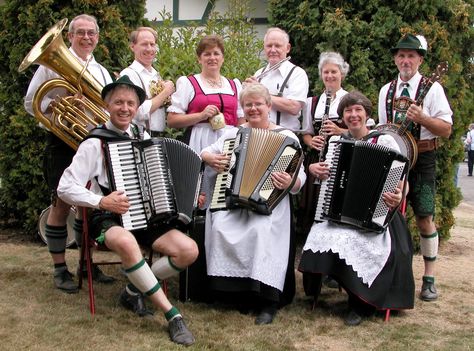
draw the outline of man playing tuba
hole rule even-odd
[[[47,240],[48,249],[52,257],[54,265],[54,283],[57,288],[67,293],[78,293],[78,288],[67,268],[65,256],[65,251],[67,239],[67,219],[70,210],[70,206],[57,197],[56,189],[64,169],[68,167],[74,155],[75,151],[59,138],[49,131],[47,137],[47,144],[44,151],[43,168],[44,176],[51,193],[51,199],[52,205],[46,223],[45,233]],[[70,23],[68,31],[68,38],[71,44],[70,51],[84,66],[97,44],[99,39],[99,29],[96,18],[85,14],[81,14],[73,19]],[[27,112],[34,116],[33,103],[35,94],[42,84],[51,79],[60,78],[60,76],[45,66],[40,66],[35,73],[31,81],[25,98],[24,105]],[[112,82],[112,78],[106,69],[98,63],[92,57],[88,64],[87,69],[98,82],[104,86]],[[51,90],[45,95],[41,103],[41,110],[47,114],[51,113],[50,103],[54,100],[57,95],[66,96],[67,92],[61,88]],[[105,275],[95,265],[93,278],[98,282],[111,283],[114,279]],[[82,220],[76,219],[74,227],[76,233],[76,241],[79,245],[81,240],[77,239],[82,233]]]

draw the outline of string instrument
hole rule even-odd
[[[395,110],[401,113],[404,117],[401,124],[391,123],[384,124],[376,127],[376,130],[383,133],[391,136],[395,139],[399,146],[402,154],[409,159],[410,169],[414,166],[417,160],[418,153],[418,149],[416,141],[412,134],[408,130],[412,122],[412,121],[406,118],[406,113],[408,109],[413,103],[420,107],[428,92],[433,84],[440,79],[441,76],[447,72],[448,68],[448,62],[442,62],[437,66],[436,70],[426,82],[422,88],[416,101],[413,100],[408,97],[400,97],[395,100]]]

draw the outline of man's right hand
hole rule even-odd
[[[123,214],[127,212],[130,206],[128,198],[125,194],[123,190],[119,190],[111,193],[100,200],[99,207],[102,210],[106,210],[115,213],[119,214]]]

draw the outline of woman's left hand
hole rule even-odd
[[[387,192],[382,195],[382,198],[387,206],[390,208],[394,208],[398,206],[402,199],[402,189],[400,185],[394,190],[393,194],[392,192]]]
[[[275,188],[282,190],[289,188],[292,180],[291,175],[285,172],[274,172],[271,174],[273,185],[274,183]]]

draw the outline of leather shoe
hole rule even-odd
[[[274,307],[267,307],[262,309],[260,313],[256,316],[255,323],[256,325],[260,325],[271,324],[278,310]]]
[[[170,338],[173,342],[187,346],[191,345],[195,342],[195,338],[187,327],[182,317],[178,316],[170,321],[168,327]]]
[[[346,316],[344,320],[345,325],[350,326],[355,326],[359,325],[362,321],[362,316],[361,316],[354,310],[352,308]]]
[[[423,282],[420,294],[420,299],[424,301],[433,301],[437,299],[438,298],[438,294],[435,286],[433,282],[423,280]]]
[[[136,314],[141,317],[148,317],[153,316],[154,312],[148,309],[147,310],[143,296],[140,292],[136,295],[131,295],[124,289],[121,294],[119,300],[120,304],[125,308],[132,311]]]
[[[96,282],[102,283],[105,284],[110,284],[116,281],[114,277],[104,274],[100,268],[96,264],[92,264],[92,279]],[[82,277],[87,280],[87,270],[85,266],[82,272]],[[80,272],[80,268],[78,266],[77,275],[79,276]]]
[[[55,286],[62,291],[70,294],[79,292],[78,291],[78,287],[73,280],[73,275],[66,269],[68,268],[64,268],[63,270],[57,271],[54,272],[53,278]]]

